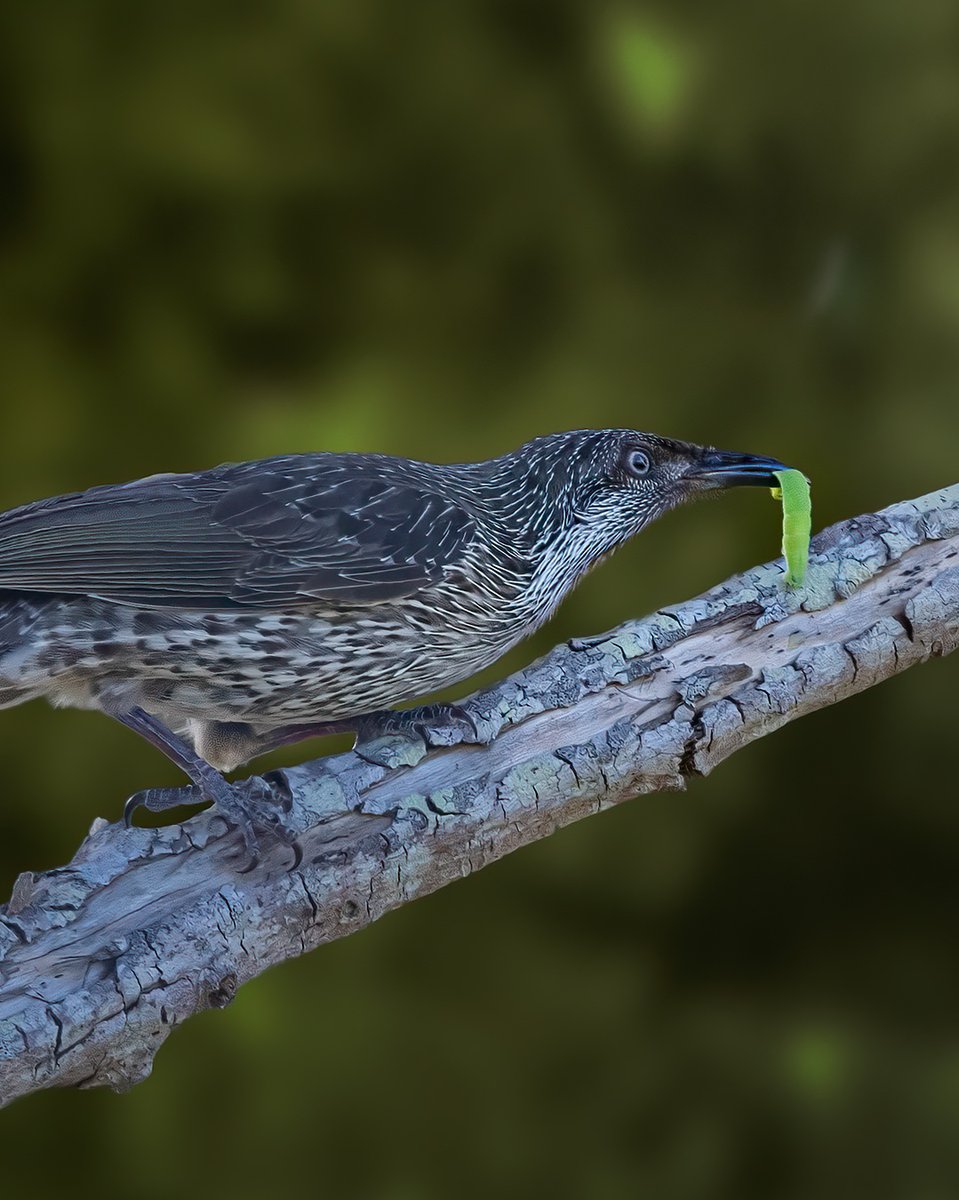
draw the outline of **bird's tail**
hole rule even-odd
[[[0,687],[0,709],[12,707],[16,706],[36,697],[41,694],[39,690],[8,688]]]

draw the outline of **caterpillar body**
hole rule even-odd
[[[809,480],[800,470],[788,469],[774,472],[781,486],[771,489],[773,497],[782,501],[783,509],[783,524],[782,547],[787,566],[786,584],[791,587],[798,587],[803,584],[807,566],[811,527],[811,501]]]

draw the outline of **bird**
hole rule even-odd
[[[315,452],[283,455],[187,473],[166,473],[41,500],[0,513],[0,709],[44,696],[54,705],[98,710],[140,734],[173,761],[191,781],[188,789],[148,788],[130,797],[128,814],[141,804],[156,811],[184,803],[185,794],[213,804],[229,825],[238,826],[254,862],[258,853],[257,829],[283,829],[282,818],[263,816],[277,800],[274,785],[258,778],[229,783],[225,775],[278,746],[327,732],[358,728],[401,705],[464,680],[491,664],[548,620],[585,573],[667,511],[716,489],[742,485],[775,486],[782,462],[628,429],[600,429],[547,434],[489,461],[432,464],[376,453]],[[461,719],[462,710],[448,705],[450,719]]]

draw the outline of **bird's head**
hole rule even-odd
[[[631,537],[668,510],[708,492],[743,485],[769,487],[778,486],[774,471],[787,469],[779,460],[759,455],[724,451],[638,431],[619,429],[556,434],[537,439],[520,450],[535,478],[535,491],[549,494],[548,514],[539,532],[548,539],[572,533],[587,545],[590,557],[599,557]]]

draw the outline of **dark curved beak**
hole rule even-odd
[[[715,450],[708,450],[690,470],[689,477],[700,480],[708,486],[723,487],[748,486],[777,487],[779,482],[773,472],[789,469],[777,459],[764,456]]]

